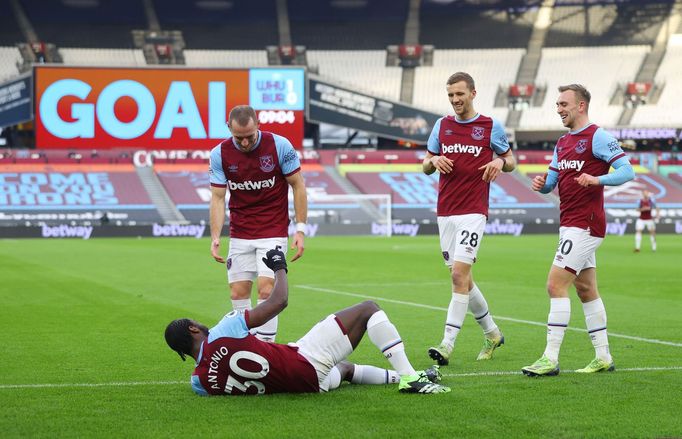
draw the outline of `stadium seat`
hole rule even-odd
[[[3,81],[19,74],[19,71],[17,67],[17,63],[21,63],[22,61],[21,53],[17,47],[0,47],[0,81]]]
[[[532,107],[523,111],[520,124],[520,129],[562,129],[561,122],[555,111],[555,100],[558,95],[557,86],[573,83],[579,83],[585,85],[592,95],[590,106],[590,119],[601,126],[615,126],[623,110],[622,105],[610,105],[609,103],[619,83],[627,83],[635,77],[644,57],[649,49],[648,46],[613,46],[609,47],[581,47],[547,48],[542,49],[542,56],[535,84],[543,84],[548,86],[544,104],[539,107]]]
[[[123,66],[127,67],[140,66],[145,66],[146,62],[142,50],[134,49],[116,49],[94,48],[60,48],[59,51],[63,59],[64,64],[80,66]]]
[[[313,68],[317,68],[319,75],[328,79],[332,79],[339,85],[355,90],[362,90],[368,93],[391,100],[397,101],[400,97],[400,92],[402,69],[398,67],[386,67],[386,50],[366,50],[362,51],[332,50],[325,51],[317,50],[307,50],[308,65]]]
[[[424,66],[416,68],[413,102],[415,106],[440,114],[452,114],[452,108],[448,100],[446,92],[446,82],[449,76],[458,71],[463,71],[471,74],[475,81],[478,94],[476,98],[476,109],[482,113],[496,118],[504,123],[508,112],[507,108],[498,108],[494,107],[496,92],[500,85],[513,83],[522,57],[525,53],[525,49],[446,50],[438,50],[434,52],[433,66]]]

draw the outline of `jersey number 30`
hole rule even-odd
[[[258,394],[265,394],[265,386],[261,382],[255,380],[265,377],[269,372],[269,362],[262,356],[252,352],[246,351],[238,351],[233,354],[229,361],[229,369],[235,374],[248,380],[242,383],[236,379],[231,375],[228,376],[225,386],[224,392],[228,394],[232,393],[233,389],[237,389],[245,394],[250,387],[255,387]],[[238,366],[239,360],[248,360],[260,365],[261,370],[256,372],[247,371]]]

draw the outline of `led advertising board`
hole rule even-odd
[[[300,68],[266,68],[237,70],[168,68],[114,68],[38,66],[34,70],[36,146],[40,148],[102,148],[125,147],[157,149],[209,149],[230,135],[226,122],[230,109],[236,105],[249,104],[257,110],[261,129],[285,136],[297,147],[301,147],[303,135],[305,100],[305,71]]]

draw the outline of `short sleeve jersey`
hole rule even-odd
[[[296,347],[280,344],[263,342],[249,333],[248,319],[249,311],[232,311],[223,317],[217,325],[209,330],[209,336],[202,344],[191,380],[192,389],[199,395],[240,395],[282,393],[304,393],[319,392],[318,376],[314,368],[299,352]]]
[[[652,220],[652,211],[656,208],[656,204],[654,200],[650,198],[645,199],[641,199],[639,203],[640,213],[640,219],[645,220]]]
[[[604,209],[604,188],[599,185],[587,187],[580,186],[574,179],[584,173],[594,176],[604,175],[608,172],[611,164],[622,157],[626,157],[617,139],[603,129],[594,124],[590,124],[582,129],[568,133],[559,138],[556,145],[553,158],[549,168],[558,173],[558,183],[560,202],[560,225],[566,227],[577,227],[583,229],[589,229],[591,236],[604,237],[606,230],[606,217]]]
[[[288,185],[285,178],[300,171],[300,160],[292,145],[286,138],[272,133],[259,131],[259,138],[254,148],[248,152],[242,152],[233,142],[231,137],[211,150],[209,176],[210,186],[227,188],[229,192],[230,236],[234,238],[251,239],[282,237],[288,236],[289,215],[288,206]]]
[[[468,120],[459,120],[452,116],[443,117],[437,121],[428,140],[427,149],[432,155],[442,155],[453,161],[453,172],[439,175],[439,190],[437,208],[437,216],[461,215],[476,213],[488,216],[490,184],[482,180],[483,171],[478,169],[493,160],[493,152],[499,155],[506,153],[510,149],[503,124],[489,117],[479,114]]]

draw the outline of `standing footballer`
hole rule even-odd
[[[656,226],[655,222],[659,220],[659,210],[654,199],[651,197],[651,193],[647,190],[643,190],[641,199],[639,201],[638,211],[640,212],[640,217],[636,220],[635,247],[634,252],[638,253],[640,251],[642,236],[642,232],[646,226],[650,234],[651,251],[655,252],[657,247],[656,242]]]
[[[452,293],[446,317],[443,339],[439,345],[431,347],[428,351],[429,356],[441,365],[447,364],[467,311],[471,311],[484,333],[484,345],[478,356],[477,360],[490,360],[494,350],[504,343],[504,338],[489,312],[488,303],[473,279],[472,268],[482,241],[488,213],[490,184],[503,172],[511,172],[515,167],[515,161],[502,124],[491,118],[478,113],[473,104],[476,93],[474,79],[466,72],[457,72],[447,80],[446,90],[455,115],[441,118],[436,123],[428,140],[427,150],[423,163],[423,171],[427,174],[440,172],[437,211],[437,217],[442,255],[451,275]]]
[[[296,230],[292,245],[297,251],[291,261],[297,260],[303,255],[307,215],[307,198],[304,180],[300,172],[300,160],[291,143],[285,137],[259,130],[256,112],[251,106],[243,105],[232,108],[227,122],[233,136],[215,147],[210,154],[210,173],[211,197],[210,206],[211,254],[218,263],[226,263],[233,309],[239,311],[251,309],[251,291],[254,279],[257,279],[258,303],[266,301],[274,285],[274,273],[261,260],[271,248],[280,248],[286,253],[289,221],[288,200],[288,186],[292,187],[296,225]],[[230,242],[227,260],[220,254],[220,238],[225,219],[225,199],[229,188]],[[276,316],[254,330],[254,335],[264,341],[274,342],[277,333],[278,321]]]
[[[615,366],[609,349],[606,311],[598,290],[596,272],[596,251],[603,241],[606,230],[606,217],[604,207],[604,186],[618,186],[634,178],[634,170],[619,143],[611,134],[589,121],[588,112],[591,95],[585,87],[578,83],[559,87],[559,96],[556,103],[558,113],[564,126],[569,129],[557,142],[548,173],[533,179],[532,189],[544,193],[550,193],[558,183],[560,203],[560,239],[548,277],[547,288],[551,300],[547,326],[547,343],[543,355],[534,364],[521,368],[524,374],[530,376],[551,376],[559,374],[559,352],[570,317],[569,286],[573,284],[582,303],[587,329],[595,350],[595,358],[585,368],[575,371],[581,373],[590,373],[615,370]],[[609,174],[611,166],[616,170]]]

